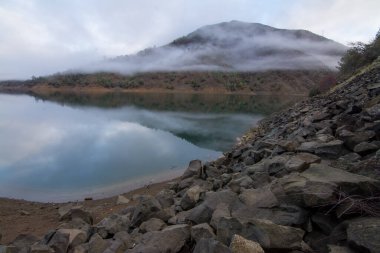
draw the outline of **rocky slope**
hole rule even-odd
[[[380,82],[380,61],[365,71],[342,84],[326,95],[316,97],[298,104],[265,120],[250,132],[236,148],[219,160],[202,165],[200,161],[192,161],[180,180],[154,196],[144,195],[138,197],[138,204],[106,218],[95,225],[90,213],[83,209],[70,206],[59,209],[62,222],[59,228],[50,232],[41,240],[25,235],[21,236],[8,246],[2,246],[2,252],[99,252],[194,252],[198,253],[249,252],[325,252],[338,253],[363,252],[378,253],[380,248],[380,96],[376,84]]]

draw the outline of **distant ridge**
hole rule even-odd
[[[134,55],[119,56],[105,63],[94,66],[92,70],[100,69],[113,70],[124,73],[129,72],[174,71],[199,71],[203,70],[228,71],[252,71],[297,69],[295,70],[314,69],[334,69],[338,61],[347,49],[344,45],[324,37],[305,30],[296,30],[280,29],[257,23],[248,23],[237,21],[231,21],[202,27],[187,35],[177,39],[168,44],[161,47],[145,49]]]

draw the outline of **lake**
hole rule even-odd
[[[86,197],[99,198],[119,194],[144,185],[180,175],[192,159],[210,161],[219,157],[236,143],[236,139],[266,115],[286,107],[300,99],[300,97],[284,98],[264,96],[225,95],[129,93],[110,93],[93,95],[85,94],[69,94],[56,93],[47,95],[26,95],[0,94],[0,197],[7,197],[46,202],[56,202],[82,200]]]

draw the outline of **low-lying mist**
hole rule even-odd
[[[106,60],[90,66],[83,67],[74,71],[87,73],[103,71],[108,72],[116,72],[124,74],[131,74],[141,72],[191,71],[254,71],[300,69],[335,69],[339,60],[347,48],[338,43],[307,31],[301,30],[289,30],[279,29],[259,24],[233,21],[225,23],[203,27],[184,37],[180,38],[165,46],[146,49],[134,55],[126,55]]]

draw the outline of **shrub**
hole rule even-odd
[[[367,44],[360,42],[351,43],[351,47],[340,60],[338,68],[340,73],[339,72],[339,76],[342,80],[353,74],[360,68],[371,63],[375,60],[380,56],[380,29],[374,40]]]

